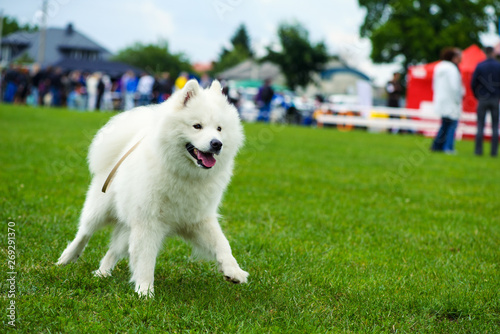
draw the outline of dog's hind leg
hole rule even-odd
[[[123,224],[118,223],[112,235],[109,250],[100,262],[100,266],[98,270],[94,271],[94,275],[98,277],[105,277],[110,276],[113,269],[118,261],[128,255],[128,251],[130,234],[130,228]]]
[[[78,259],[94,232],[105,225],[108,221],[109,215],[109,205],[110,201],[101,197],[105,194],[101,194],[98,183],[93,182],[87,194],[87,196],[80,218],[79,229],[74,240],[69,244],[60,257],[57,263],[59,265],[65,265]]]

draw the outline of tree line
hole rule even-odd
[[[251,47],[250,38],[245,25],[241,24],[230,39],[231,43],[231,48],[222,48],[217,60],[213,62],[213,69],[208,73],[214,76],[248,59],[252,59],[258,62],[271,61],[279,66],[286,80],[288,87],[292,89],[305,86],[313,80],[313,73],[321,71],[330,58],[324,42],[313,43],[309,39],[308,31],[299,22],[283,23],[278,28],[279,47],[280,51],[275,51],[268,45],[267,50],[267,55],[258,59]],[[157,44],[143,44],[139,43],[118,52],[114,59],[153,72],[169,71],[171,75],[175,76],[182,71],[187,71],[191,70],[188,57],[183,53],[171,53],[168,48],[168,44],[165,40]]]
[[[440,50],[447,45],[465,48],[473,44],[481,45],[481,34],[491,31],[492,26],[497,27],[500,14],[500,0],[465,0],[461,1],[439,0],[434,1],[420,0],[358,0],[359,7],[366,9],[364,20],[360,28],[360,36],[367,38],[371,41],[372,48],[370,56],[374,63],[400,63],[402,72],[406,72],[408,67],[415,64],[437,60]],[[278,47],[266,47],[267,55],[258,59],[251,47],[251,40],[245,25],[241,24],[230,39],[231,44],[229,48],[222,48],[209,74],[213,76],[248,59],[252,59],[259,62],[270,61],[279,66],[290,89],[304,87],[313,81],[313,74],[321,71],[332,57],[328,52],[326,45],[323,41],[311,42],[307,29],[300,22],[282,22],[277,29]],[[170,72],[171,76],[175,76],[184,71],[193,71],[189,58],[186,54],[171,52],[167,41],[161,40],[152,44],[136,43],[119,51],[113,59],[144,69],[152,73]],[[14,18],[6,16],[4,20],[4,36],[18,30],[36,31],[38,26],[20,25]]]

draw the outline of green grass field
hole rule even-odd
[[[361,131],[341,132],[336,130],[245,124],[247,144],[238,157],[234,177],[221,206],[222,227],[242,268],[250,272],[249,285],[235,285],[225,282],[212,264],[190,260],[190,247],[178,239],[166,240],[155,271],[155,299],[138,299],[129,282],[128,260],[120,261],[111,278],[99,279],[92,276],[107,248],[111,230],[105,229],[97,233],[77,263],[63,267],[53,265],[76,232],[79,213],[90,178],[85,159],[88,146],[97,129],[105,123],[111,114],[70,112],[66,110],[38,109],[0,105],[0,197],[2,257],[2,332],[8,329],[9,302],[15,301],[17,333],[152,333],[156,332],[265,333],[500,333],[500,160],[488,157],[474,157],[472,141],[457,142],[458,156],[429,153],[430,139],[408,135],[372,134]],[[8,222],[15,222],[15,298],[9,298]]]

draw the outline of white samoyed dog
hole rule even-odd
[[[225,279],[234,283],[245,283],[249,274],[241,269],[232,254],[230,246],[218,223],[218,206],[232,175],[234,159],[244,140],[242,128],[236,109],[227,102],[218,81],[214,81],[209,89],[201,89],[196,80],[191,80],[163,104],[136,108],[113,117],[96,135],[90,147],[88,158],[90,170],[93,176],[81,215],[77,235],[61,255],[57,264],[64,265],[77,260],[95,231],[104,226],[111,224],[115,226],[108,251],[100,263],[100,268],[93,273],[97,276],[109,276],[116,263],[121,259],[128,256],[135,291],[142,296],[152,296],[154,292],[153,284],[156,259],[165,237],[177,235],[192,244],[194,253],[216,261]]]

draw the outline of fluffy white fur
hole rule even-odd
[[[136,108],[113,117],[96,135],[90,147],[88,161],[93,177],[80,218],[79,229],[75,238],[64,251],[58,261],[61,266],[77,260],[95,231],[108,224],[115,225],[108,251],[95,272],[96,276],[109,276],[118,260],[128,256],[135,290],[139,295],[149,296],[153,295],[154,268],[164,237],[178,235],[192,244],[194,252],[216,260],[226,280],[236,283],[246,283],[248,273],[242,270],[232,255],[230,246],[219,225],[217,212],[223,193],[231,178],[235,157],[244,139],[242,128],[236,109],[230,105],[222,94],[220,85],[216,80],[209,89],[202,90],[195,80],[191,80],[168,100],[160,105]],[[185,144],[190,143],[200,151],[210,152],[212,140],[220,141],[222,148],[219,154],[214,154],[217,163],[210,169],[202,168],[188,151]],[[121,164],[112,182],[104,194],[101,189],[108,175],[119,159],[142,138],[140,144]]]

